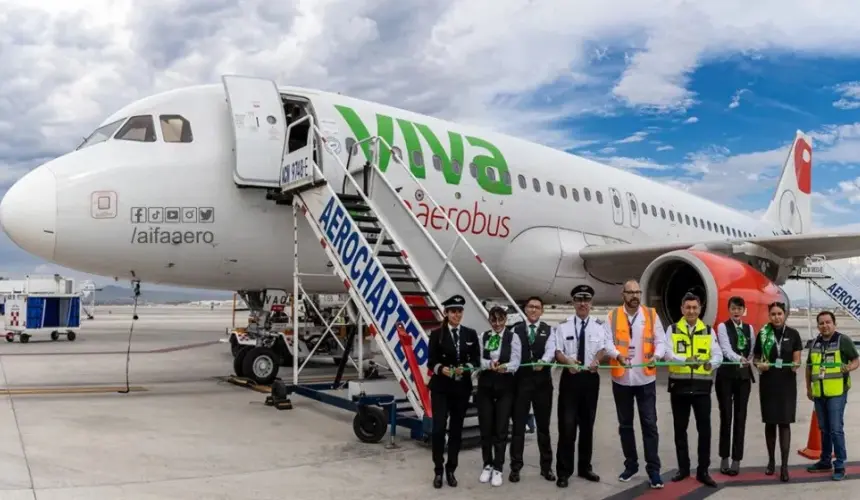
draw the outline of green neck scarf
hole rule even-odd
[[[491,330],[490,335],[485,345],[485,350],[489,352],[494,351],[499,348],[501,341],[501,334]]]

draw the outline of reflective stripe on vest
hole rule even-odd
[[[670,338],[672,352],[680,356],[684,356],[691,361],[695,358],[705,358],[710,361],[712,339],[711,330],[698,318],[692,337],[687,330],[686,320],[682,318],[679,322],[673,325],[672,333]],[[669,365],[669,379],[696,380],[712,380],[712,371],[705,368],[704,364],[697,368],[690,365]]]
[[[811,371],[811,389],[813,398],[841,396],[846,390],[845,382],[846,378],[841,369],[842,362],[841,357],[839,334],[837,332],[827,343],[822,356],[821,347],[824,340],[819,336],[810,348],[809,360]],[[820,376],[822,363],[839,363],[835,366],[824,368],[824,378]],[[850,378],[848,378],[848,388],[850,388]]]
[[[610,312],[609,320],[614,344],[621,355],[627,357],[632,334],[623,305]],[[646,313],[643,320],[644,324],[642,339],[643,357],[643,362],[647,363],[652,360],[656,349],[654,333],[654,326],[656,313],[655,309],[644,307]],[[613,367],[611,371],[611,377],[618,378],[624,376],[625,368],[620,365],[616,359],[612,359],[610,363]],[[648,376],[656,375],[656,367],[642,367],[644,374]]]

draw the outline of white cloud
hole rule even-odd
[[[860,81],[854,81],[852,82],[847,82],[836,86],[835,90],[840,93],[842,97],[838,101],[833,102],[833,106],[837,108],[847,110],[860,108]]]
[[[598,152],[602,154],[610,154],[614,153],[618,150],[617,149],[613,147],[605,147],[601,149]]]
[[[699,118],[695,116],[692,116],[688,118],[682,123],[687,124],[693,124],[698,122],[699,120]]]
[[[669,145],[663,145],[656,148],[657,151],[664,151],[673,150],[674,148],[673,146]]]
[[[643,141],[649,134],[649,132],[644,130],[636,132],[629,136],[625,138],[615,141],[614,142],[618,144],[634,143]]]
[[[733,96],[731,101],[728,106],[729,109],[733,109],[740,106],[740,99],[743,94],[750,91],[747,89],[738,89]]]

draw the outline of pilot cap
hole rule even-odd
[[[459,295],[453,295],[442,303],[442,305],[446,311],[454,309],[463,309],[465,304],[465,300],[463,296]]]
[[[579,298],[590,299],[594,296],[594,289],[590,286],[586,284],[582,284],[577,286],[572,289],[571,293],[571,297],[575,298]]]

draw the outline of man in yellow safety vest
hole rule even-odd
[[[723,359],[722,351],[710,325],[705,324],[699,317],[701,310],[701,299],[697,296],[688,292],[682,299],[681,304],[682,319],[667,328],[666,339],[669,344],[668,357],[675,362],[688,364],[670,365],[669,370],[669,384],[670,400],[674,424],[674,435],[678,464],[678,473],[671,479],[676,482],[683,480],[690,476],[691,468],[687,437],[687,432],[691,410],[695,417],[698,440],[698,465],[696,477],[699,482],[711,487],[717,487],[716,483],[709,474],[711,443],[711,392],[713,385],[713,370],[717,369]]]
[[[833,480],[842,480],[845,475],[844,465],[847,455],[844,427],[844,412],[847,401],[847,393],[851,386],[849,372],[860,367],[860,356],[851,338],[836,331],[835,315],[829,311],[822,311],[817,316],[819,335],[810,346],[805,375],[808,399],[814,402],[821,438],[821,456],[818,462],[808,468],[809,472],[832,472]],[[831,457],[835,452],[836,458],[831,462]]]

